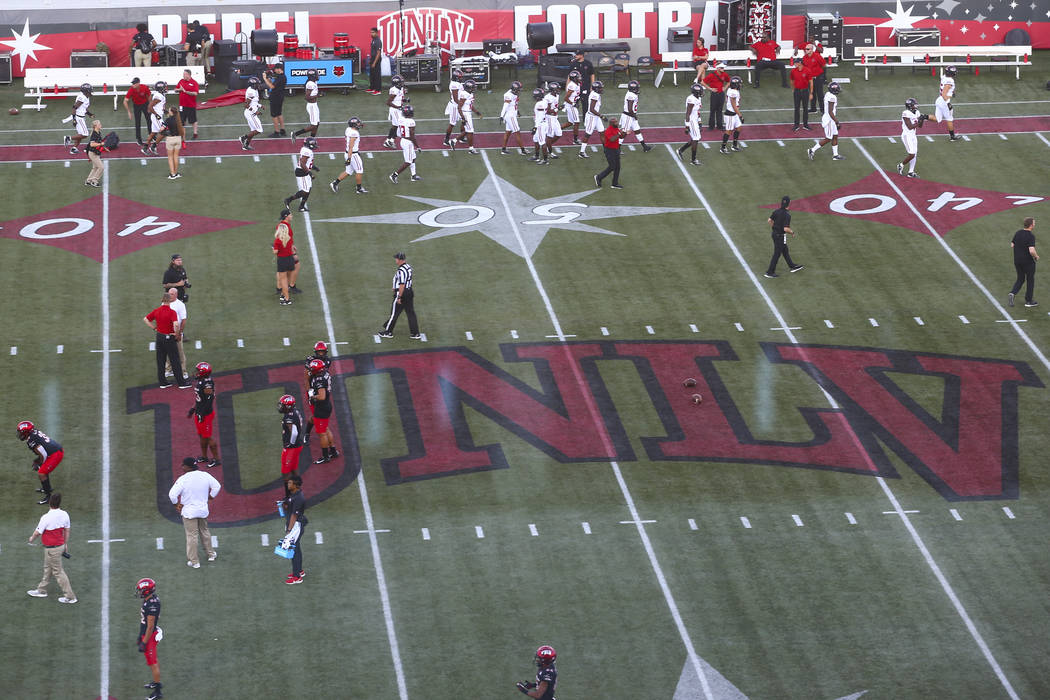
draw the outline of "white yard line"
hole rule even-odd
[[[111,362],[110,343],[109,276],[109,160],[103,162],[102,221],[102,255],[100,301],[101,309],[101,344],[102,350],[101,395],[101,531],[102,541],[100,624],[100,697],[109,698],[110,652],[110,559],[111,555],[110,508],[111,453],[110,434],[110,366]]]
[[[1016,700],[1018,696],[980,633],[903,508],[883,476],[877,476],[876,481],[898,515],[931,571],[999,680],[1010,697]],[[771,313],[776,317],[781,327],[788,328],[781,312],[762,286],[705,197],[678,159],[672,158],[696,196],[762,297]],[[933,236],[951,255],[1000,310],[1004,311],[931,226],[925,221],[907,198],[894,184],[856,139],[851,139],[872,164],[882,175],[898,195],[927,226]],[[852,435],[858,450],[866,459],[870,458],[843,414],[843,421]],[[838,412],[841,408],[828,391],[821,387],[831,407]],[[796,346],[800,343],[790,329],[785,332],[790,342]],[[1050,371],[1045,359],[1028,339],[1028,342]]]
[[[706,700],[715,700],[703,664],[697,654],[678,607],[654,550],[645,527],[617,462],[610,460],[610,465],[649,560],[654,573],[682,642],[686,650],[688,658],[699,678]],[[486,152],[481,150],[481,156],[489,175],[493,180],[507,220],[514,234],[538,292],[543,301],[551,322],[560,341],[565,343],[565,337],[559,320],[528,251],[515,218]],[[611,445],[604,433],[604,423],[592,401],[586,401],[596,428],[603,436],[608,450],[612,454]],[[580,374],[577,366],[573,364],[573,371],[584,395],[589,396],[585,380]],[[585,523],[584,531],[588,533],[589,527]]]
[[[381,601],[383,615],[400,699],[407,700],[408,695],[404,672],[393,617],[389,592],[382,563],[374,521],[365,481],[364,469],[362,468],[357,477],[359,489]],[[303,213],[307,241],[309,246],[328,336],[331,356],[338,356],[338,351],[329,302],[327,298],[317,247],[313,234],[311,218],[308,212]]]

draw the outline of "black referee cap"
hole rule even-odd
[[[404,252],[400,251],[394,254],[395,259],[401,260],[405,260],[406,259],[406,255]]]

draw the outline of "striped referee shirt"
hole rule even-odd
[[[411,265],[406,262],[398,267],[393,278],[392,285],[393,290],[396,292],[401,284],[405,284],[405,289],[411,289],[413,282],[413,273]]]

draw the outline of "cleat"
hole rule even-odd
[[[912,178],[918,178],[919,176],[917,172],[913,171],[907,173],[907,177]]]
[[[291,141],[294,145],[296,142],[297,136],[295,132],[293,132],[289,135],[290,137]]]
[[[963,140],[960,136],[956,135],[955,136],[951,136],[947,139],[950,141],[959,141]]]
[[[393,338],[394,336],[392,332],[384,330],[385,331],[380,331],[377,335],[381,338]]]
[[[215,459],[206,462],[206,468],[213,468],[221,465],[221,460]]]
[[[1034,300],[1030,301],[1026,301],[1025,303],[1025,307],[1032,308],[1030,307],[1035,307],[1040,306],[1038,302]]]
[[[160,383],[159,388],[163,389],[165,388],[169,388],[173,385],[172,384],[167,382],[162,384],[161,385]]]
[[[812,161],[814,160],[814,152],[812,148],[808,148],[806,152],[809,160]]]
[[[698,160],[694,159],[690,161],[690,165],[699,166],[703,164]]]
[[[422,181],[423,179],[420,175],[416,174],[418,175],[412,175],[410,179],[411,181],[415,182]]]
[[[151,695],[146,698],[146,700],[161,700],[163,697],[162,691],[158,688],[152,691]]]
[[[313,464],[324,464],[329,462],[330,458],[327,456],[322,456],[317,459],[313,460]]]
[[[794,266],[789,268],[790,272],[796,272],[801,270],[804,269],[804,265],[796,265]]]
[[[743,149],[737,144],[735,143],[731,145],[731,150],[735,152],[739,152]]]
[[[1008,306],[1013,308],[1014,304],[1015,293],[1012,292],[1008,294]]]
[[[642,145],[643,149],[643,152],[647,153],[654,149],[652,145],[643,143]]]
[[[79,149],[75,146],[70,149],[70,154],[74,154],[74,155],[79,153]],[[154,154],[155,156],[155,151]]]
[[[811,131],[813,129],[808,125],[804,125],[803,124],[802,129],[807,131]]]
[[[63,143],[65,146],[69,146],[72,144],[72,140],[71,136],[67,135],[66,134],[63,138]]]
[[[417,340],[421,340],[421,334],[416,333],[418,334],[410,334],[409,338],[412,339]]]
[[[43,598],[47,597],[48,593],[33,589],[27,591],[27,595],[32,597]]]
[[[552,151],[552,152],[549,153],[549,158],[552,159],[558,159],[560,156]]]
[[[573,138],[572,144],[575,145],[582,145],[578,138]]]
[[[339,185],[338,181],[334,180],[329,183],[329,189],[334,193],[338,193]]]
[[[847,158],[845,156],[841,155],[833,155],[832,160],[839,161],[844,160]]]
[[[529,155],[527,151],[524,148],[520,150],[520,154],[527,157]]]
[[[368,192],[369,191],[362,186],[357,186],[355,190],[356,195],[357,194],[367,194]]]
[[[449,138],[447,137],[443,139],[442,144],[443,146],[447,147],[451,147],[451,143]]]
[[[45,493],[44,495],[38,502],[39,505],[45,505],[49,504],[50,494]]]
[[[474,154],[478,154],[479,152],[477,149],[472,146],[468,148],[468,153]]]
[[[585,159],[589,158],[589,157],[586,153],[581,151],[577,155],[578,158]]]
[[[600,188],[602,186],[597,174],[596,173],[593,177],[596,186]]]
[[[779,276],[775,273],[771,273],[768,272],[764,273],[764,277],[772,279],[777,277]]]
[[[500,155],[509,155],[509,151],[505,148],[501,148],[500,153]]]
[[[398,174],[395,172],[391,172],[388,177],[388,178],[392,183],[396,185],[398,182]]]
[[[722,154],[729,154],[730,152],[727,146],[723,145],[718,151]]]
[[[144,144],[140,150],[143,155],[150,155],[148,149]],[[242,144],[243,146],[243,141]]]
[[[151,155],[156,156],[158,155],[157,145],[155,144],[150,147],[150,151]]]
[[[616,184],[615,183],[611,185],[611,188],[614,189],[619,190],[624,189],[622,185]]]
[[[547,159],[543,159],[541,160],[537,160],[535,164],[540,165],[544,166],[549,165],[549,161]]]
[[[466,134],[462,134],[458,137],[457,141],[460,143],[467,143],[468,139],[467,135]]]
[[[309,211],[308,207],[304,204],[298,208],[299,213],[300,212],[307,212]]]
[[[798,132],[800,129],[801,131],[801,126],[797,125],[795,125],[792,130],[792,132]]]
[[[903,175],[903,170],[904,164],[902,163],[898,163],[896,167],[897,167],[897,170],[898,174]]]

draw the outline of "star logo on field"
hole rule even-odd
[[[914,28],[914,23],[928,18],[928,16],[913,16],[911,14],[915,7],[914,5],[910,6],[907,10],[903,10],[901,0],[896,0],[896,11],[885,11],[890,19],[876,26],[891,28],[891,37],[895,34],[898,29],[909,29]]]
[[[388,224],[393,226],[420,225],[434,229],[411,241],[418,242],[473,232],[478,232],[515,254],[530,259],[551,229],[587,232],[613,236],[627,235],[583,222],[603,219],[626,218],[677,212],[698,211],[694,208],[590,205],[579,201],[597,191],[593,189],[538,200],[501,177],[488,176],[466,201],[399,195],[403,199],[428,205],[429,209],[365,216],[344,217],[319,220],[328,223]]]
[[[12,50],[13,57],[19,57],[21,61],[21,68],[24,72],[27,56],[36,62],[35,51],[51,50],[51,48],[38,43],[36,40],[40,35],[40,33],[30,35],[30,30],[29,21],[27,17],[22,33],[13,28],[11,29],[14,39],[13,41],[7,40],[0,41],[0,43],[9,46]]]

